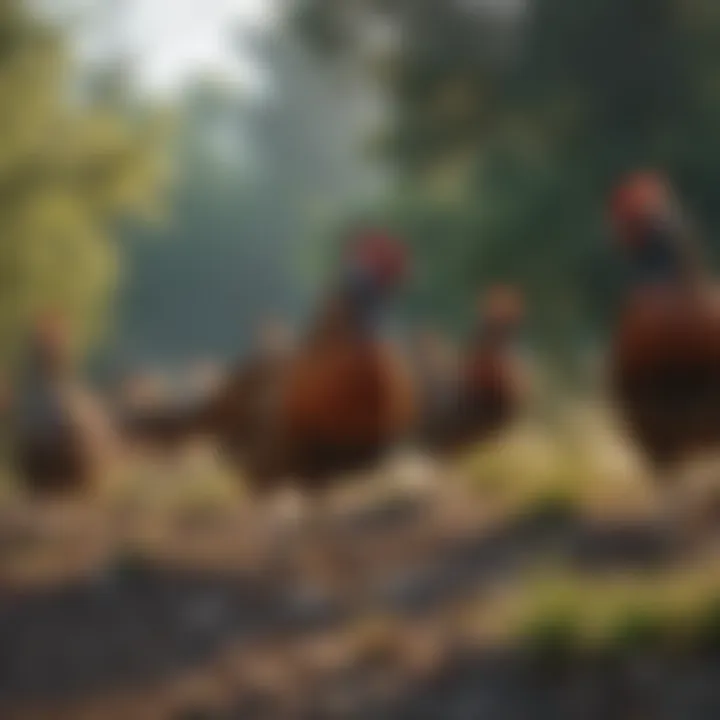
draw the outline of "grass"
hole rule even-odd
[[[647,486],[626,449],[607,429],[612,426],[602,412],[590,406],[568,414],[562,423],[525,422],[464,456],[458,464],[457,473],[477,494],[480,502],[494,502],[509,513],[567,514],[576,510],[601,512],[642,506],[647,500]],[[209,514],[243,499],[246,483],[207,448],[194,447],[176,458],[132,458],[123,461],[121,470],[106,481],[102,491],[108,503],[160,511],[179,510]],[[374,489],[378,499],[403,480],[405,484],[419,483],[433,472],[416,462],[416,466],[390,467],[369,477],[370,481],[356,484],[364,498]],[[0,503],[15,492],[18,484],[0,467]]]
[[[649,486],[635,458],[619,436],[613,436],[609,430],[612,426],[604,410],[586,409],[569,413],[562,424],[547,428],[536,422],[526,422],[515,427],[494,442],[484,444],[464,457],[460,464],[460,474],[485,502],[496,502],[511,512],[527,513],[544,512],[551,508],[567,513],[580,512],[602,516],[619,513],[640,512],[646,510],[651,499]]]
[[[624,652],[669,645],[720,649],[720,568],[680,568],[656,575],[600,577],[547,567],[529,577],[516,577],[500,601],[491,600],[478,609],[484,629],[491,625],[491,635],[522,645],[541,655],[560,657],[584,648],[601,648]],[[607,430],[611,426],[602,410],[587,407],[568,412],[563,422],[551,427],[525,421],[497,440],[468,453],[458,466],[459,481],[475,490],[478,503],[494,503],[510,518],[522,515],[558,522],[579,513],[604,517],[642,513],[647,509],[651,487],[621,440]],[[109,482],[105,495],[106,507],[142,514],[158,532],[163,519],[181,517],[204,528],[224,511],[243,502],[243,482],[210,453],[192,451],[177,460],[131,462],[122,475]],[[377,618],[357,629],[358,654],[381,655],[393,642],[392,621]],[[380,505],[391,500],[385,478],[377,472],[369,486],[361,483],[356,489]],[[126,546],[118,562],[132,572],[153,551]],[[13,495],[13,481],[0,473],[0,502]]]
[[[582,644],[581,629],[581,624],[577,616],[570,607],[557,607],[536,614],[527,618],[517,629],[518,636],[523,646],[534,656],[543,660],[560,661],[572,657]]]
[[[644,577],[630,576],[599,578],[570,573],[530,580],[515,587],[513,593],[513,609],[504,616],[506,639],[536,652],[549,655],[586,650],[599,650],[622,654],[667,649],[681,650],[720,649],[720,573],[716,567],[681,569]]]
[[[528,572],[516,569],[496,582],[482,583],[479,597],[469,601],[464,592],[426,616],[395,614],[374,604],[355,617],[327,631],[294,640],[272,638],[273,649],[260,652],[285,654],[284,662],[295,668],[309,645],[317,643],[320,670],[357,667],[386,677],[406,663],[422,678],[451,656],[456,637],[474,647],[518,647],[544,666],[564,670],[577,659],[599,654],[644,659],[643,653],[720,652],[720,568],[708,563],[635,575],[595,575],[577,572],[554,562]],[[241,508],[236,518],[231,511],[245,504],[244,483],[210,454],[193,451],[175,461],[142,458],[109,483],[97,508],[112,522],[128,511],[128,521],[105,548],[90,553],[99,536],[91,529],[74,544],[62,539],[65,527],[1,562],[12,565],[0,579],[27,588],[63,583],[103,568],[112,571],[108,577],[131,581],[154,567],[215,568],[225,573],[265,571],[252,554],[263,549],[261,532],[256,542],[251,519],[263,522],[252,504]],[[491,502],[498,507],[497,520],[512,527],[518,514],[557,523],[577,514],[613,519],[646,512],[652,488],[619,440],[608,432],[605,418],[592,411],[570,417],[562,427],[525,422],[497,440],[468,453],[455,472],[439,476],[435,496],[449,505],[452,522],[457,498],[465,503],[471,487],[478,509]],[[234,670],[240,686],[248,682],[247,655],[259,652],[243,640],[220,660],[200,669],[199,691],[183,677],[174,679],[173,692],[181,693],[191,707],[213,706],[213,683]],[[425,467],[379,471],[346,489],[349,508],[386,506],[406,494],[393,484],[394,471],[403,487],[427,474]],[[453,541],[455,529],[442,525],[438,543],[424,544],[424,536],[408,562],[432,563],[446,536]],[[385,559],[373,549],[370,578],[374,583],[376,571],[392,572],[406,557]],[[10,476],[0,476],[0,505],[12,506],[17,486]],[[89,554],[63,569],[75,552]],[[150,701],[144,699],[134,706],[147,713]],[[472,538],[487,527],[471,525]],[[459,513],[464,538],[466,515]],[[207,692],[201,682],[207,676],[211,689]],[[468,521],[475,524],[474,507]],[[408,532],[408,545],[416,542]],[[102,711],[82,716],[102,716]]]
[[[199,452],[188,457],[155,461],[143,458],[124,467],[119,475],[106,489],[106,498],[111,506],[165,513],[178,513],[204,517],[211,517],[229,506],[235,505],[241,500],[243,493],[243,483],[234,473],[209,452]]]
[[[694,625],[695,635],[694,639],[695,643],[699,648],[714,651],[720,651],[720,594],[711,597],[702,604],[697,613]]]

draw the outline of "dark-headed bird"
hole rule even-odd
[[[274,432],[276,409],[283,377],[294,351],[294,341],[291,329],[283,322],[277,319],[267,319],[259,325],[252,352],[232,369],[225,380],[198,414],[197,425],[218,443],[223,454],[228,460],[251,476],[262,475],[267,467],[274,463],[276,449],[270,439]]]
[[[286,369],[277,401],[276,422],[278,462],[271,475],[296,477],[308,489],[320,489],[340,475],[369,467],[409,433],[415,417],[415,396],[410,374],[393,345],[382,337],[382,324],[388,304],[406,273],[406,250],[396,239],[382,232],[371,232],[356,238],[347,249],[337,284],[326,300],[314,325]]]
[[[699,452],[713,449],[720,445],[720,293],[704,272],[696,242],[668,181],[656,173],[637,173],[621,184],[612,197],[611,217],[616,235],[629,261],[633,276],[632,285],[626,298],[612,348],[612,381],[617,402],[631,436],[643,452],[659,479],[671,479],[678,463]]]
[[[49,315],[35,323],[20,383],[13,395],[13,403],[10,411],[15,462],[22,481],[31,492],[47,496],[91,489],[101,480],[101,475],[117,448],[115,434],[107,415],[97,399],[79,380],[73,371],[67,329],[61,316]]]
[[[520,294],[513,287],[499,286],[489,290],[479,301],[475,331],[455,368],[456,378],[446,385],[446,392],[451,393],[452,401],[442,403],[440,417],[433,423],[425,424],[431,430],[425,433],[424,444],[429,450],[443,454],[456,452],[494,437],[516,417],[524,401],[525,380],[517,351],[517,338],[523,315],[523,306]]]
[[[127,428],[134,437],[181,440],[191,435],[204,435],[218,443],[225,457],[238,467],[257,491],[270,490],[287,481],[307,489],[321,489],[341,474],[367,467],[407,433],[413,421],[414,397],[411,380],[393,346],[382,338],[381,328],[386,306],[405,273],[405,251],[397,241],[382,233],[367,233],[349,245],[336,284],[326,298],[303,343],[291,344],[284,329],[273,322],[264,328],[258,350],[238,366],[211,397],[182,413],[168,409],[130,419]]]
[[[201,389],[182,402],[154,399],[126,408],[122,416],[122,425],[125,438],[130,445],[138,445],[163,452],[184,448],[190,441],[204,439],[219,446],[225,459],[239,468],[248,469],[249,449],[255,449],[264,443],[273,414],[274,400],[281,385],[282,372],[292,351],[291,333],[280,321],[272,320],[261,324],[251,352],[220,377],[215,376],[205,389]],[[257,451],[252,457],[260,456]]]

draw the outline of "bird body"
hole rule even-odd
[[[63,339],[44,328],[36,333],[21,382],[14,393],[10,412],[15,463],[25,485],[31,491],[38,494],[61,494],[69,492],[90,490],[97,484],[116,450],[117,437],[109,416],[100,402],[75,376],[65,363]]]
[[[509,341],[501,340],[480,341],[478,347],[468,355],[463,372],[461,387],[460,410],[462,428],[460,436],[467,435],[470,439],[483,440],[500,430],[517,415],[523,400],[519,364],[512,345]]]
[[[615,335],[611,355],[611,376],[615,397],[629,432],[659,476],[665,477],[676,464],[694,454],[720,445],[720,290],[707,276],[695,244],[680,216],[678,204],[666,181],[659,176],[643,173],[629,178],[616,192],[612,207],[616,230],[634,270],[632,286],[628,294]]]
[[[285,372],[293,353],[290,347],[271,351],[261,346],[234,369],[212,398],[196,412],[195,425],[206,436],[216,440],[223,455],[233,464],[251,476],[263,474],[262,470],[274,455],[272,438],[277,435],[276,424],[279,397],[284,381]]]
[[[399,355],[391,345],[363,335],[340,331],[308,346],[300,353],[288,370],[280,403],[280,431],[285,438],[289,469],[315,483],[352,469],[359,469],[377,460],[390,446],[403,438],[414,419],[414,399],[412,383]]]
[[[307,488],[322,488],[343,474],[366,467],[406,433],[413,421],[414,399],[412,384],[400,357],[391,344],[383,339],[379,328],[388,297],[402,273],[402,255],[392,238],[373,234],[354,243],[335,287],[322,304],[320,313],[303,342],[291,348],[273,332],[263,335],[257,352],[236,368],[211,398],[179,414],[170,412],[134,418],[129,424],[134,435],[179,438],[201,433],[217,441],[225,456],[242,471],[255,489],[264,491],[289,481]]]
[[[262,438],[247,453],[257,483],[267,488],[289,479],[308,489],[322,489],[345,474],[368,467],[408,433],[414,418],[414,394],[412,382],[400,355],[389,341],[383,339],[380,327],[388,297],[403,273],[403,252],[394,240],[382,235],[361,237],[352,247],[336,286],[322,304],[320,313],[305,339],[284,363],[275,369],[272,392],[266,399]]]
[[[643,288],[632,294],[627,303],[615,339],[612,360],[613,385],[630,430],[652,464],[661,470],[688,455],[720,444],[720,291],[711,287],[696,290],[673,286]]]
[[[62,493],[68,491],[85,491],[93,489],[100,478],[110,452],[114,445],[113,431],[102,408],[93,397],[80,387],[56,387],[46,389],[51,399],[46,405],[47,415],[21,424],[16,433],[16,460],[18,468],[29,489],[37,493]]]
[[[519,295],[509,288],[493,288],[481,302],[476,332],[455,368],[456,378],[444,386],[453,400],[442,404],[439,417],[434,422],[426,420],[424,443],[430,450],[443,454],[456,452],[494,437],[500,431],[517,415],[524,401],[525,390],[523,376],[515,346],[516,333],[521,314]],[[434,411],[431,405],[427,412]]]

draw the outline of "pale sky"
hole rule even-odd
[[[82,18],[66,21],[73,32],[83,57],[91,59],[122,53],[135,59],[143,88],[156,92],[173,92],[192,75],[208,71],[251,85],[260,82],[258,72],[249,56],[238,55],[237,46],[233,48],[233,33],[262,28],[273,22],[279,0],[61,0],[40,0],[52,14],[74,12],[72,16]]]

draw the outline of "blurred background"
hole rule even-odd
[[[84,374],[104,390],[141,373],[174,397],[188,395],[253,349],[261,326],[274,318],[301,329],[312,317],[344,240],[357,227],[385,227],[407,241],[413,269],[393,320],[398,339],[432,328],[460,341],[474,328],[478,292],[497,281],[521,286],[527,306],[521,345],[533,368],[534,398],[512,436],[450,464],[390,467],[337,499],[330,539],[309,539],[278,566],[274,555],[275,515],[202,449],[141,459],[101,500],[35,506],[25,499],[6,460],[0,478],[0,715],[9,718],[503,718],[718,717],[716,650],[720,643],[720,577],[712,554],[672,561],[666,536],[646,519],[655,499],[644,470],[608,412],[602,363],[629,276],[607,228],[606,200],[618,178],[635,169],[660,168],[672,178],[701,232],[710,263],[720,250],[720,205],[716,200],[720,144],[720,4],[708,0],[0,0],[0,407],[22,368],[28,329],[47,308],[62,309]]]
[[[533,341],[540,350],[564,356],[602,340],[613,310],[621,269],[606,241],[604,197],[619,174],[639,166],[663,167],[675,179],[712,239],[717,214],[713,196],[718,98],[715,86],[717,14],[711,2],[589,2],[580,7],[564,0],[435,2],[281,2],[262,0],[172,3],[63,1],[7,4],[5,182],[17,195],[5,202],[9,282],[4,284],[2,347],[12,348],[31,309],[57,296],[93,331],[92,356],[122,362],[182,363],[210,354],[230,357],[243,349],[258,314],[298,315],[309,303],[335,237],[359,219],[376,218],[408,233],[417,269],[405,311],[427,322],[462,329],[478,288],[491,279],[518,281],[532,298]],[[86,186],[56,188],[49,179],[64,171],[83,176]],[[72,156],[68,159],[42,153],[43,168],[33,166],[45,146]],[[88,272],[68,273],[63,269],[77,261]],[[12,53],[22,47],[22,64]]]

